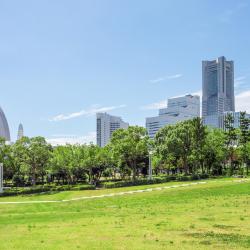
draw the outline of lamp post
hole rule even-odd
[[[3,163],[0,163],[0,193],[4,192],[3,191]]]
[[[150,180],[152,180],[152,155],[153,153],[150,149],[149,151],[149,163],[148,178]]]

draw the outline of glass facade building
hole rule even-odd
[[[234,61],[227,61],[225,57],[220,57],[215,60],[202,62],[202,116],[205,124],[210,125],[214,127],[219,127],[219,116],[228,111],[235,111],[234,83]]]

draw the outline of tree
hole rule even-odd
[[[225,135],[222,130],[209,128],[208,133],[206,138],[206,142],[204,146],[204,163],[206,170],[208,174],[221,175],[223,174],[222,169],[222,164],[226,156],[225,139]]]
[[[243,159],[244,166],[246,163],[246,171],[248,176],[248,166],[247,162],[248,160],[249,154],[247,150],[247,145],[249,141],[250,143],[250,122],[248,118],[246,118],[246,112],[240,112],[240,134],[239,141],[241,149],[242,161]]]
[[[8,179],[12,179],[15,173],[15,169],[13,167],[11,154],[12,149],[11,145],[7,144],[6,143],[5,139],[0,137],[0,163],[3,163],[4,171],[3,170],[4,180]]]
[[[234,152],[236,144],[237,137],[237,133],[235,128],[234,125],[234,120],[233,115],[229,113],[226,117],[225,120],[224,127],[225,125],[225,137],[226,135],[225,143],[227,150],[227,159],[229,159],[230,171],[231,176],[233,173],[233,163],[232,165],[233,160]]]
[[[206,143],[207,133],[206,127],[203,124],[202,118],[198,117],[196,118],[195,118],[191,121],[192,129],[192,139],[193,137],[192,144],[193,151],[192,154],[194,159],[195,165],[195,170],[197,170],[199,166],[199,164],[203,173],[204,171],[204,159],[205,161],[204,148]]]
[[[163,128],[157,133],[155,139],[156,149],[157,153],[161,156],[165,163],[168,168],[169,169],[173,170],[173,165],[177,169],[181,170],[180,165],[184,170],[186,174],[189,172],[189,160],[191,155],[192,149],[192,129],[190,121],[185,121],[179,123],[175,125],[170,125]]]
[[[24,137],[22,138],[16,142],[17,145],[16,150],[18,150],[17,154],[19,158],[19,160],[18,160],[21,164],[25,164],[28,168],[28,173],[31,177],[31,182],[33,186],[36,185],[36,181],[38,176],[43,174],[43,172],[49,160],[51,151],[52,150],[51,145],[49,145],[43,137],[36,137],[32,138]]]
[[[109,165],[111,161],[111,159],[106,148],[101,148],[95,145],[91,144],[91,145],[87,147],[86,156],[84,160],[84,168],[88,177],[88,182],[92,184],[97,185],[101,177],[103,172]]]
[[[148,162],[148,140],[149,140],[146,129],[142,127],[136,126],[131,126],[127,129],[118,129],[113,133],[109,147],[110,147],[114,158],[120,158],[119,162],[121,167],[121,164],[125,164],[131,171],[133,180],[135,180],[138,175]]]
[[[183,166],[184,168],[185,174],[188,174],[189,170],[189,168],[188,161],[192,151],[192,129],[190,121],[185,121],[181,123],[178,123],[176,126],[176,130],[175,135],[177,138],[178,143],[177,144],[179,152],[180,150],[180,155],[183,162]]]
[[[169,169],[174,171],[178,168],[178,164],[177,164],[180,157],[180,151],[178,146],[178,142],[175,131],[175,126],[173,125],[169,125],[160,129],[156,134],[155,138],[155,142],[156,156],[160,159],[161,159],[162,164],[166,167],[167,172],[169,173]]]
[[[53,153],[50,162],[53,177],[55,175],[59,183],[61,179],[64,184],[66,180],[68,184],[75,183],[75,182],[85,178],[84,160],[86,156],[86,145],[72,145],[68,144],[64,146],[57,146],[53,151]]]

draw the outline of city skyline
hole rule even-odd
[[[129,1],[117,4],[113,1],[74,2],[74,4],[63,1],[53,3],[46,1],[39,3],[11,1],[3,1],[0,11],[0,26],[2,33],[0,56],[0,81],[1,87],[0,102],[8,121],[12,139],[16,138],[16,132],[20,121],[24,125],[27,137],[41,135],[54,142],[75,141],[95,141],[95,112],[106,112],[120,116],[132,125],[145,125],[145,117],[154,116],[159,108],[166,106],[167,99],[176,96],[200,93],[202,86],[201,61],[208,60],[223,56],[235,62],[235,79],[236,111],[243,110],[250,112],[250,83],[250,64],[247,54],[250,39],[248,27],[249,19],[249,4],[245,1],[221,1],[215,5],[208,0],[200,3],[196,1],[184,2],[159,1],[159,4]],[[209,12],[209,20],[202,18]],[[58,12],[56,20],[53,13]],[[178,8],[181,2],[182,8]]]

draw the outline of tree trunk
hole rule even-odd
[[[188,166],[186,157],[184,157],[183,160],[184,165],[184,169],[186,176],[188,173]]]

